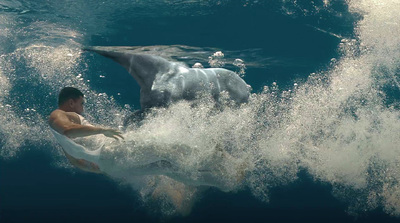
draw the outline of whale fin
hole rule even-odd
[[[133,77],[138,83],[142,89],[151,89],[154,79],[157,74],[167,73],[169,70],[171,62],[159,56],[155,56],[150,54],[136,53],[134,50],[140,47],[123,47],[107,46],[105,47],[101,46],[85,47],[83,50],[88,51],[94,52],[106,57],[110,58],[124,67]]]
[[[88,47],[84,47],[83,50],[85,51],[89,51],[96,52],[103,55],[102,53],[107,54],[107,52],[115,52],[133,54],[138,52],[134,51],[141,48],[142,47],[128,46],[90,46]],[[106,56],[105,54],[104,56]]]
[[[89,47],[83,48],[83,50],[88,51],[94,52],[106,57],[107,57],[113,60],[121,65],[129,71],[130,62],[129,51],[128,47],[108,47],[96,46],[92,46],[94,47]]]

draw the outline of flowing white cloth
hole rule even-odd
[[[71,139],[66,136],[59,133],[52,128],[50,126],[50,129],[52,133],[58,142],[62,147],[66,153],[77,159],[82,159],[98,164],[100,153],[101,153],[102,145],[101,145],[97,148],[90,147],[95,150],[90,150],[86,147],[78,143]],[[81,115],[77,114],[79,116],[82,125],[90,125]]]

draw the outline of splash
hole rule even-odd
[[[216,51],[218,52],[213,53],[213,55],[209,56],[209,60],[208,63],[209,63],[211,67],[223,67],[225,64],[224,60],[223,62],[224,54],[220,51]]]
[[[243,78],[245,73],[246,67],[246,66],[243,60],[238,58],[234,60],[233,65],[237,67],[237,71],[236,71],[240,76],[241,77]]]
[[[271,187],[281,186],[295,181],[300,170],[305,169],[318,181],[326,182],[332,185],[334,195],[350,203],[349,212],[353,213],[383,207],[387,213],[398,216],[400,208],[398,202],[400,181],[398,172],[400,152],[397,146],[399,142],[398,136],[400,129],[399,117],[400,113],[385,101],[390,95],[385,94],[385,87],[393,82],[397,85],[399,31],[396,13],[399,7],[398,3],[391,1],[377,3],[373,1],[354,1],[349,3],[350,9],[363,14],[364,18],[356,25],[356,39],[344,39],[340,45],[342,56],[339,60],[334,60],[328,70],[311,74],[306,82],[288,91],[281,91],[276,84],[253,96],[248,104],[240,108],[225,106],[222,112],[214,112],[206,107],[207,103],[192,107],[181,103],[172,106],[166,110],[158,110],[136,133],[143,131],[158,136],[147,141],[165,143],[164,152],[171,154],[170,144],[180,143],[191,147],[191,156],[179,161],[191,170],[198,168],[200,161],[209,160],[213,150],[220,145],[231,155],[229,162],[218,161],[225,169],[238,170],[228,165],[244,163],[246,175],[239,185],[234,179],[238,172],[219,175],[228,184],[230,190],[237,190],[244,187],[250,188],[257,197],[268,201],[268,192]]]

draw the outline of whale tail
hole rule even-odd
[[[138,53],[134,50],[140,47],[108,46],[94,46],[85,48],[82,50],[94,52],[111,59],[123,66],[133,77],[138,83],[142,89],[150,89],[153,84],[156,75],[160,73],[168,73],[170,65],[169,67],[170,62],[165,59],[161,57],[148,54]]]
[[[83,48],[84,51],[88,51],[97,53],[101,55],[111,59],[120,64],[129,71],[129,67],[130,63],[128,54],[124,51],[115,47],[108,47],[96,46],[92,46],[94,47],[89,47]]]

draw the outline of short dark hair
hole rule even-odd
[[[75,100],[79,98],[80,97],[84,97],[83,93],[79,90],[73,87],[66,87],[62,89],[59,94],[58,103],[59,106],[63,104],[70,99],[74,99]]]

